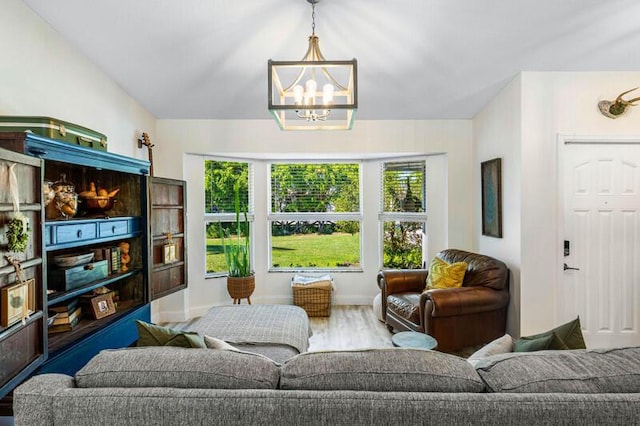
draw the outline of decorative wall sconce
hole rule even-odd
[[[622,93],[617,97],[615,101],[602,100],[598,104],[599,109],[602,114],[609,118],[615,119],[623,115],[626,111],[629,106],[634,106],[636,102],[640,100],[640,97],[632,98],[634,99],[626,100],[622,99],[623,96],[639,88],[637,87],[626,91]]]

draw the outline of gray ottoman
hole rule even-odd
[[[207,314],[189,326],[186,330],[221,339],[242,350],[262,354],[278,362],[283,362],[295,355],[308,350],[311,333],[308,316],[301,307],[287,305],[233,305],[212,307]]]

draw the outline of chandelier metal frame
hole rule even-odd
[[[308,39],[309,45],[307,51],[300,61],[268,61],[268,109],[282,130],[348,130],[352,128],[358,104],[357,99],[357,62],[355,58],[351,60],[326,60],[319,47],[319,39],[315,32],[315,5],[320,0],[307,0],[312,6],[312,33]],[[302,96],[303,88],[300,83],[306,81],[306,90]],[[324,82],[324,89],[318,90],[319,82]],[[282,84],[285,77],[288,84]],[[324,99],[319,104],[316,99]],[[312,85],[308,80],[313,80]],[[328,84],[332,87],[325,88]]]

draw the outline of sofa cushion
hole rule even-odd
[[[298,355],[286,362],[281,368],[280,388],[298,390],[337,390],[421,392],[483,392],[484,385],[472,366],[462,358],[434,351],[399,348],[341,351],[311,352]]]
[[[78,387],[84,388],[107,387],[164,387],[187,388],[237,389],[276,389],[279,378],[279,368],[276,363],[260,355],[236,351],[180,348],[176,347],[144,347],[101,351],[76,373],[75,379]]]
[[[467,360],[470,364],[475,366],[479,361],[481,359],[491,356],[500,354],[509,353],[513,352],[514,348],[514,340],[509,334],[505,334],[505,335],[499,338],[494,340],[481,348],[472,354]]]
[[[148,346],[171,346],[189,348],[205,348],[207,347],[202,336],[195,332],[190,332],[179,330],[175,330],[170,328],[148,323],[138,320],[136,322],[139,337],[137,343],[137,347]]]
[[[591,350],[544,351],[532,353],[515,353],[492,356],[479,361],[475,368],[486,385],[488,390],[492,392],[541,393],[640,393],[640,347]]]
[[[443,260],[437,257],[434,257],[429,268],[429,272],[426,281],[426,286],[425,290],[453,288],[461,287],[467,267],[467,262],[457,262],[450,264]]]

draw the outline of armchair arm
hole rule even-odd
[[[428,270],[422,269],[415,269],[411,270],[387,270],[379,271],[377,277],[377,282],[381,292],[382,317],[386,322],[387,296],[394,293],[411,292],[421,293],[424,289],[425,285],[425,281],[428,274]]]
[[[406,292],[422,292],[425,287],[425,281],[428,274],[428,270],[420,269],[413,269],[411,270],[386,270],[378,272],[377,280],[378,284],[384,295]]]
[[[420,306],[425,307],[426,301],[431,301],[432,310],[429,312],[423,311],[425,315],[433,317],[443,317],[465,315],[476,313],[498,310],[507,306],[509,299],[509,295],[508,291],[502,290],[497,290],[487,287],[475,287],[464,287],[448,289],[437,289],[424,292],[421,296]]]

